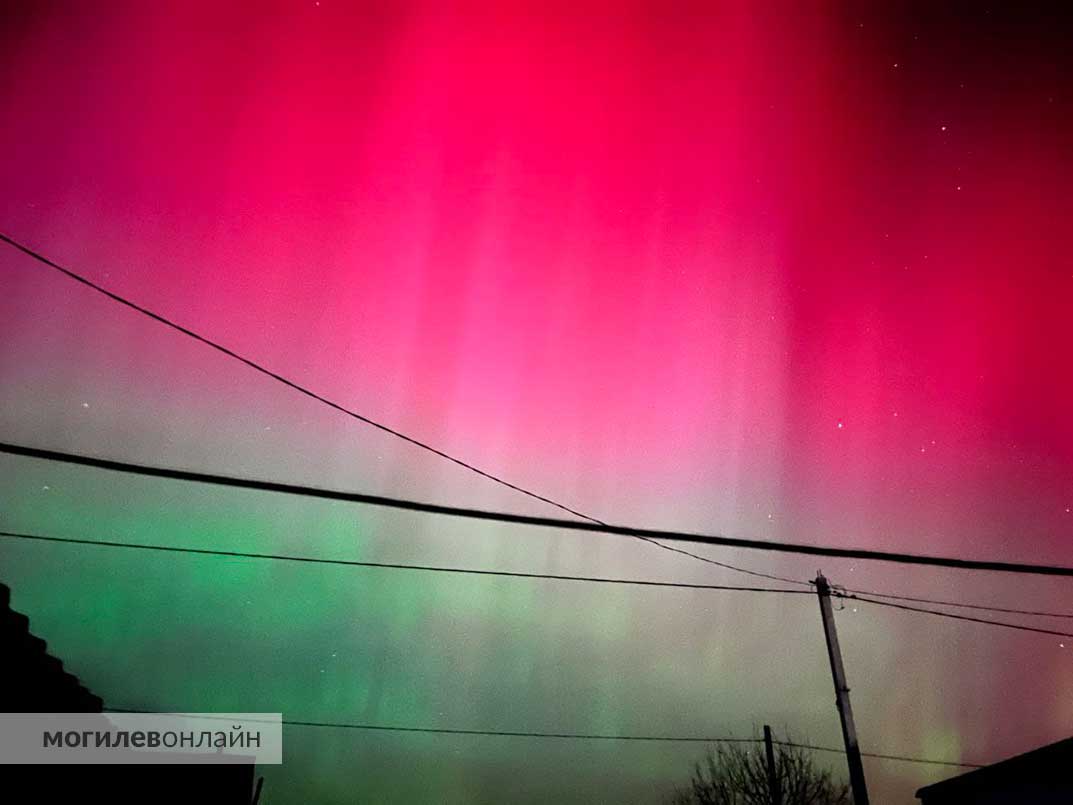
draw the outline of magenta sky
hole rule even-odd
[[[1053,22],[1031,12],[879,11],[828,4],[495,4],[491,5],[306,3],[27,4],[0,25],[0,231],[379,420],[604,519],[799,541],[1069,564],[1073,561],[1073,280],[1067,228],[1073,212],[1069,62]],[[553,514],[317,407],[70,285],[7,250],[0,254],[0,424],[5,439],[110,456]],[[1070,734],[1073,652],[1052,641],[862,609],[844,629],[866,749],[991,759]],[[629,599],[630,627],[606,644],[606,669],[677,646],[691,658],[651,675],[642,700],[611,692],[613,712],[662,710],[661,688],[677,702],[710,695],[713,651],[740,670],[770,661],[771,644],[807,646],[811,663],[823,656],[811,603],[719,601],[716,612],[745,629],[728,631],[671,596]],[[504,549],[517,535],[490,531],[475,548],[458,526],[444,539],[426,522],[411,543],[371,546],[374,555],[530,569],[729,581],[738,577],[617,541],[582,550],[570,536]],[[835,564],[823,569],[844,585],[1073,610],[1069,586]],[[765,718],[838,742],[823,662],[787,682],[774,675],[722,724],[709,717],[695,730],[722,733]],[[19,557],[15,579],[61,637],[72,624],[46,595],[56,553],[0,545]],[[18,508],[19,527],[117,520],[79,496]],[[942,774],[879,764],[868,771],[892,798]],[[428,686],[450,673],[494,676],[479,655],[496,642],[482,632],[462,670],[429,659]],[[714,557],[809,578],[816,562],[728,552]],[[532,605],[555,621],[600,595],[573,589]],[[44,486],[4,459],[9,501]],[[647,644],[635,625],[664,604],[673,610]],[[500,720],[532,721],[543,703],[531,702]],[[163,689],[150,706],[194,708]],[[509,622],[493,596],[484,626]],[[241,701],[231,709],[280,709],[273,701]],[[1036,683],[1009,695],[1028,664]],[[407,654],[405,631],[383,650]],[[570,676],[587,665],[566,647]],[[601,774],[596,759],[577,778]]]

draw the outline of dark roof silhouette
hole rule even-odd
[[[249,764],[231,765],[215,764],[209,759],[186,765],[130,764],[124,765],[5,765],[0,785],[0,802],[14,794],[19,801],[50,802],[78,802],[99,799],[118,805],[185,803],[196,802],[200,805],[250,805],[254,767],[251,759]],[[76,676],[65,670],[62,661],[47,652],[47,642],[31,633],[29,617],[10,608],[11,589],[0,582],[0,713],[103,713],[104,701],[85,687]]]
[[[1010,803],[1041,805],[1073,802],[1073,738],[1069,738],[920,789],[915,793],[924,805],[960,805],[970,803],[974,805],[996,805]]]
[[[88,690],[77,677],[65,670],[62,661],[48,653],[46,641],[30,633],[28,616],[10,609],[10,587],[0,583],[0,640],[5,658],[0,665],[0,704],[3,712],[102,712],[103,700]]]

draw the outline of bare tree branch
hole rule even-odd
[[[695,763],[688,786],[674,790],[668,800],[669,805],[772,805],[775,800],[769,785],[764,751],[756,744],[747,745],[737,744],[721,744],[707,752],[703,759]],[[798,747],[778,744],[775,753],[776,777],[782,792],[782,805],[850,805],[851,799],[846,785],[833,779],[830,772],[817,767],[808,751]],[[787,743],[798,743],[787,738]]]

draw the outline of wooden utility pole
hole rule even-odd
[[[764,738],[766,757],[767,773],[769,794],[772,805],[782,805],[782,793],[775,760],[771,730],[769,725],[764,725]]]
[[[862,761],[856,733],[849,695],[834,619],[828,582],[822,574],[818,574],[815,583],[819,600],[824,630],[836,695],[836,703],[839,713],[849,769],[851,787],[854,805],[868,805],[869,803]]]

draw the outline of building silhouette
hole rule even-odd
[[[1069,805],[1073,800],[1073,738],[1069,738],[920,789],[915,793],[923,805],[1040,805]]]
[[[250,805],[253,795],[253,759],[247,764],[201,763],[197,764],[19,765],[5,764],[0,779],[0,801],[37,803],[99,801],[125,805],[137,803],[197,803],[201,805]],[[103,700],[85,687],[77,677],[65,669],[62,661],[48,653],[47,642],[31,633],[27,615],[10,609],[11,589],[0,583],[0,713],[101,713],[102,726],[107,719]]]

